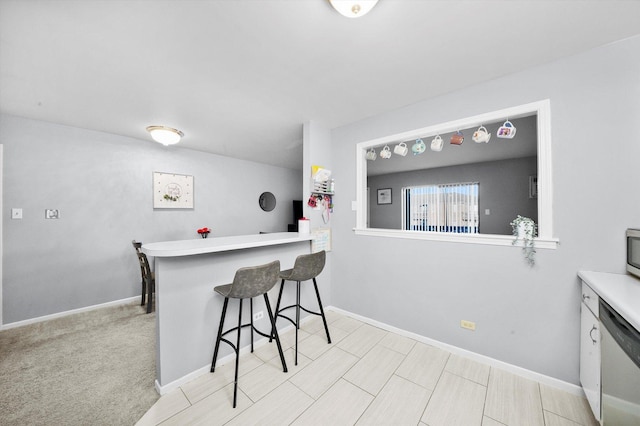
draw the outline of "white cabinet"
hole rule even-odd
[[[582,282],[581,324],[580,347],[580,381],[586,396],[596,419],[600,420],[601,416],[600,408],[601,400],[601,348],[599,314],[599,299],[595,292],[586,284]]]

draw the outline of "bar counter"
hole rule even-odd
[[[232,282],[236,270],[242,267],[261,265],[276,260],[280,260],[282,270],[291,268],[297,255],[311,253],[311,234],[283,233],[260,234],[226,237],[215,237],[186,240],[149,243],[142,246],[142,251],[154,262],[156,286],[155,291],[156,331],[156,389],[162,394],[209,370],[224,298],[213,292],[215,286]],[[264,310],[264,318],[254,322],[260,330],[268,331],[270,327],[263,299],[258,297],[254,302],[254,313]],[[228,308],[225,329],[235,326],[237,322],[237,301],[231,300]],[[227,345],[221,345],[219,359],[233,353]],[[249,329],[243,329],[241,347],[249,344]],[[274,308],[278,288],[277,284],[269,293],[269,298]],[[249,310],[247,306],[243,311],[243,323],[249,321]]]

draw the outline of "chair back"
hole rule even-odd
[[[299,255],[296,259],[291,276],[288,277],[288,280],[297,281],[306,281],[315,278],[321,273],[324,268],[326,260],[326,252],[323,250],[315,253],[304,255]]]
[[[145,272],[144,267],[142,261],[140,261],[140,254],[143,254],[141,250],[142,244],[142,242],[138,242],[134,240],[132,240],[132,244],[134,248],[135,249],[139,259],[141,271],[141,276],[144,281],[145,277]],[[148,264],[148,260],[146,263]]]
[[[150,283],[153,279],[149,262],[147,257],[145,253],[141,252],[138,252],[137,254],[140,265],[142,275],[142,279]]]
[[[244,267],[237,270],[230,290],[227,297],[236,298],[252,298],[266,293],[275,285],[279,278],[280,268],[280,263],[278,259],[276,261],[263,265],[251,267]]]
[[[132,240],[132,244],[135,250],[139,253],[141,252],[142,242],[138,242],[134,240]]]

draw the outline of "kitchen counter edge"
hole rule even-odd
[[[176,257],[212,253],[216,253],[251,248],[310,241],[314,239],[313,234],[304,234],[285,232],[276,233],[254,234],[235,236],[202,238],[198,239],[157,242],[143,244],[142,250],[147,256],[158,257]]]
[[[605,301],[632,325],[635,329],[640,331],[640,279],[628,274],[622,274],[588,271],[580,271],[578,275],[589,287],[597,293],[599,297]]]

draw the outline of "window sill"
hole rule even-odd
[[[419,240],[453,242],[460,243],[505,246],[512,246],[514,237],[510,235],[476,234],[452,234],[433,232],[396,230],[388,229],[364,228],[354,228],[355,235],[359,235],[394,238],[415,239]],[[536,249],[556,249],[559,243],[558,238],[541,238],[537,237],[534,244]],[[514,246],[518,247],[523,245],[519,243]]]

